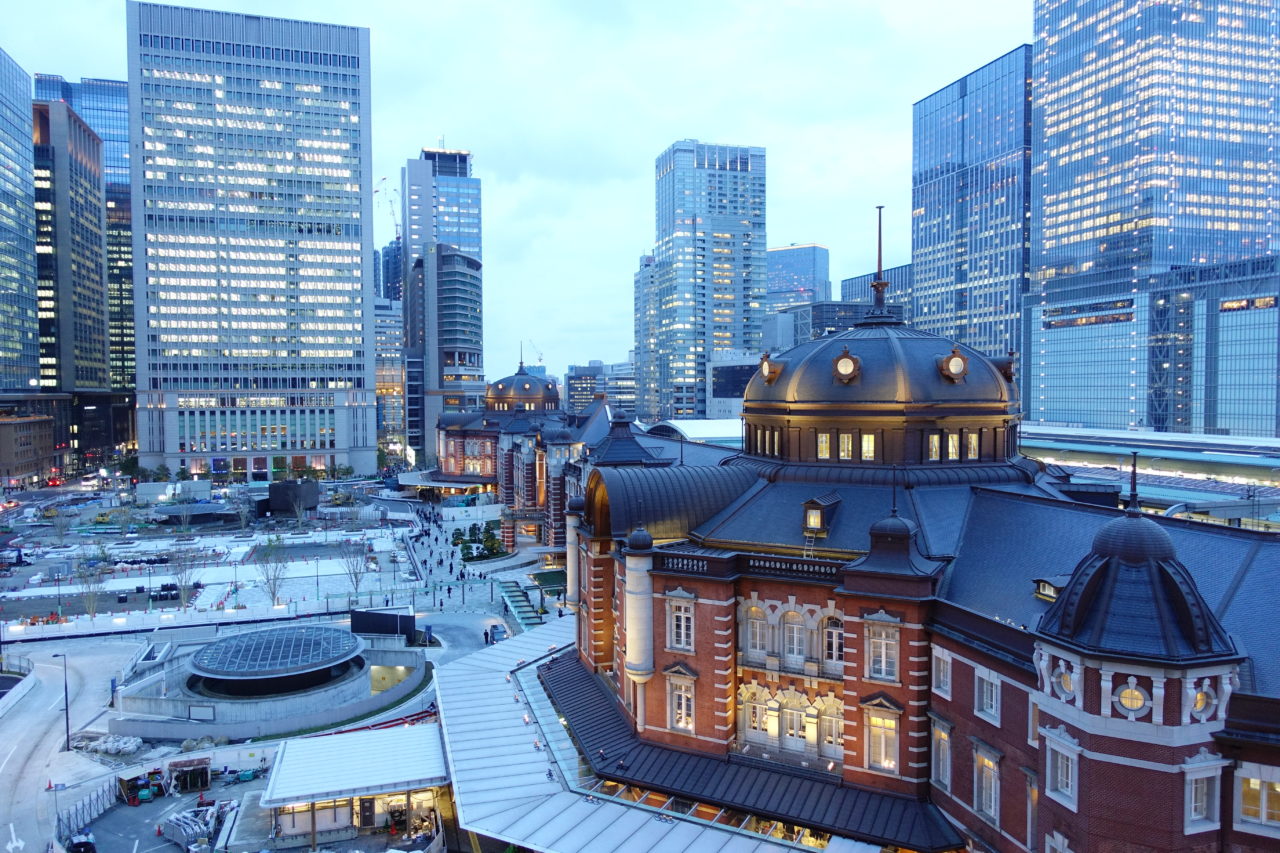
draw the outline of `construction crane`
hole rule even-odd
[[[400,214],[395,196],[398,196],[398,188],[392,185],[390,193],[386,192],[387,188],[387,179],[384,175],[378,182],[377,186],[374,191],[375,197],[380,191],[384,194],[393,224],[395,236],[397,241],[401,241],[401,229]]]
[[[528,342],[531,348],[537,357],[537,364],[541,366],[544,362],[543,352],[539,349],[534,341],[531,338]]]

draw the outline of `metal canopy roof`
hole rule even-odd
[[[272,628],[228,636],[203,647],[191,657],[189,666],[194,673],[208,677],[228,679],[254,679],[308,672],[333,666],[356,657],[364,648],[364,640],[344,629],[315,625]]]
[[[298,803],[417,790],[447,784],[449,779],[444,757],[439,724],[425,723],[418,725],[287,740],[281,745],[261,801],[263,807],[276,807]]]

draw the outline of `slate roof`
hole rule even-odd
[[[597,776],[614,780],[879,844],[896,845],[920,851],[942,851],[962,848],[965,842],[932,803],[818,778],[779,766],[759,767],[719,757],[695,754],[640,741],[607,691],[572,651],[539,666],[538,675]]]
[[[655,539],[681,538],[758,479],[753,470],[722,467],[671,466],[662,468],[635,467],[597,468],[610,496],[610,535],[623,539],[637,526],[644,525]]]

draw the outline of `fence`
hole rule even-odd
[[[76,834],[113,805],[117,798],[117,784],[114,778],[101,783],[83,798],[71,806],[58,811],[56,817],[56,836],[61,844],[65,845],[69,843],[71,837]]]
[[[7,673],[22,675],[26,675],[31,673],[33,669],[33,665],[29,657],[18,655],[9,654],[3,656],[3,671]]]

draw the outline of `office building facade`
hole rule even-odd
[[[32,138],[31,77],[0,49],[0,392],[7,396],[32,394],[38,387],[39,341],[35,239],[35,198]]]
[[[884,269],[880,275],[881,280],[888,282],[889,286],[885,292],[887,302],[902,306],[903,320],[910,321],[913,289],[913,264],[906,264]],[[867,299],[872,295],[871,283],[877,280],[877,272],[872,272],[841,280],[841,300],[845,302],[856,302]]]
[[[874,310],[874,303],[858,302],[826,301],[790,307],[766,318],[764,325],[764,348],[771,353],[788,349],[800,343],[849,330],[866,319],[867,315]],[[901,304],[891,304],[884,307],[888,314],[901,321],[905,313]]]
[[[391,241],[379,252],[376,262],[380,268],[379,279],[382,298],[399,302],[403,297],[403,289],[402,284],[404,277],[402,238],[398,237]]]
[[[130,112],[138,389],[137,436],[140,463],[222,480],[272,480],[305,470],[373,472],[376,460],[369,96],[369,34],[359,28],[131,2],[128,6]]]
[[[1034,161],[1033,246],[1037,253],[1028,322],[1027,411],[1032,423],[1078,423],[1089,427],[1277,435],[1280,424],[1275,415],[1259,416],[1257,392],[1225,399],[1210,377],[1231,375],[1243,364],[1265,364],[1276,343],[1254,328],[1265,323],[1277,285],[1255,274],[1256,260],[1277,250],[1273,83],[1280,68],[1273,35],[1280,12],[1271,0],[1247,0],[1203,8],[1104,0],[1040,1],[1035,6],[1034,115],[1038,146]],[[1213,282],[1212,291],[1184,286],[1186,276],[1202,276]],[[1233,286],[1221,276],[1241,275]]]
[[[771,248],[767,252],[767,289],[766,304],[767,312],[771,314],[792,306],[830,300],[829,252],[826,246],[810,243]]]
[[[674,143],[655,160],[656,215],[655,244],[652,256],[645,256],[635,277],[637,400],[637,416],[644,420],[706,417],[708,399],[707,364],[713,353],[729,350],[759,351],[767,285],[766,228],[766,164],[764,148],[710,144],[688,139]]]
[[[390,456],[402,455],[405,438],[405,390],[404,325],[402,304],[398,301],[379,299],[374,304],[376,369],[377,425],[379,447]]]
[[[916,103],[913,108],[912,238],[912,322],[915,327],[950,337],[992,356],[1020,349],[1021,304],[1028,291],[1030,267],[1031,45],[1023,45]]]

